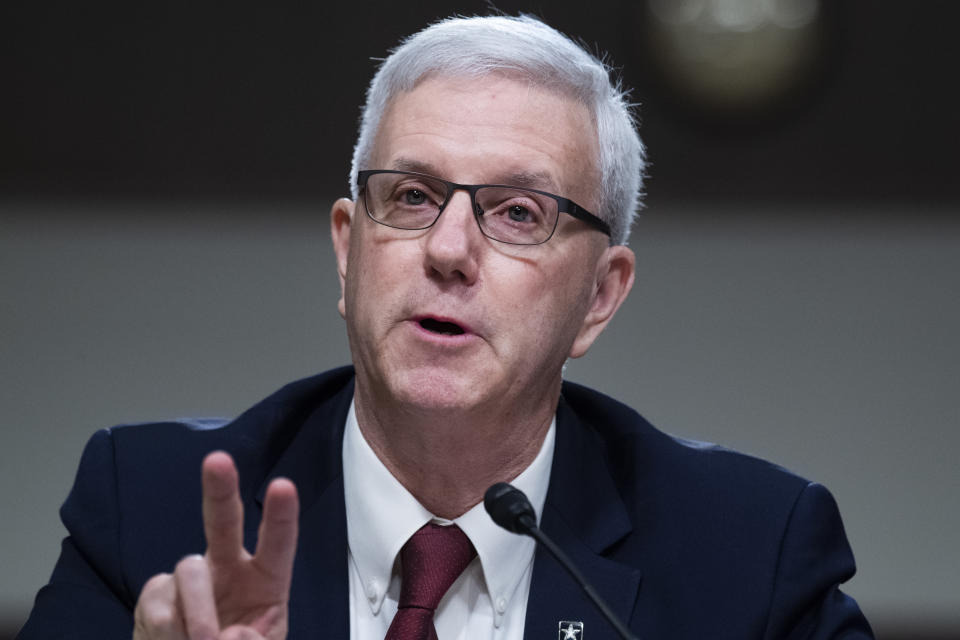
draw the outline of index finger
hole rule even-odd
[[[231,457],[225,452],[217,451],[207,455],[203,462],[202,471],[202,481],[203,495],[202,503],[204,527],[207,543],[207,555],[214,565],[235,562],[243,556],[243,510],[238,487],[238,473]]]

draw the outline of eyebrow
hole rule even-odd
[[[498,174],[494,181],[484,184],[499,184],[544,190],[555,190],[559,188],[557,184],[548,172],[535,172],[517,171]],[[441,177],[442,173],[438,168],[427,162],[401,157],[392,162],[395,170],[407,171]]]
[[[559,187],[548,173],[544,172],[518,172],[507,175],[508,184],[516,186],[556,191]]]
[[[437,169],[427,162],[400,157],[393,162],[393,170],[407,171],[437,176],[439,177]]]

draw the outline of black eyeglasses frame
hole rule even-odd
[[[474,216],[483,235],[497,242],[522,246],[535,246],[549,241],[554,234],[559,220],[558,215],[548,236],[541,241],[534,243],[516,243],[489,236],[480,223],[477,211],[476,194],[479,189],[491,187],[498,188],[518,189],[548,197],[557,202],[559,212],[568,214],[610,237],[612,232],[608,223],[571,200],[545,191],[513,185],[493,184],[459,184],[433,175],[399,170],[362,170],[358,172],[357,184],[364,201],[364,210],[373,221],[388,227],[409,230],[421,230],[431,228],[440,217],[456,191],[468,191]],[[413,229],[392,226],[372,216],[365,197],[366,184],[369,177],[378,174],[392,174],[407,175],[431,180],[444,184],[448,190],[444,202],[439,206],[437,215],[430,224]]]

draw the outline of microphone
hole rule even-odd
[[[519,534],[529,534],[531,530],[537,528],[535,511],[525,494],[508,483],[499,482],[489,487],[484,496],[484,506],[494,522],[501,527],[511,532]]]
[[[495,523],[505,529],[514,533],[531,536],[541,545],[546,548],[582,589],[608,622],[624,640],[639,640],[615,614],[562,550],[537,527],[535,511],[524,493],[507,483],[500,482],[489,487],[484,496],[484,507]]]

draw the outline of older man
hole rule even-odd
[[[613,632],[550,558],[538,556],[532,542],[497,528],[479,505],[487,487],[510,480],[529,494],[545,529],[569,553],[631,628],[644,638],[870,638],[869,628],[853,601],[836,588],[855,570],[835,505],[826,491],[761,461],[711,446],[681,442],[656,431],[629,408],[561,378],[564,361],[585,354],[627,296],[633,281],[634,254],[624,245],[638,198],[643,154],[627,105],[602,64],[563,36],[532,18],[490,17],[443,21],[410,38],[386,60],[371,84],[352,169],[353,198],[336,201],[330,216],[353,366],[290,385],[229,424],[189,423],[147,425],[101,432],[88,444],[74,490],[61,512],[71,536],[20,637],[173,638],[548,638],[567,620],[566,636],[609,637]],[[193,475],[202,462],[202,494]]]

